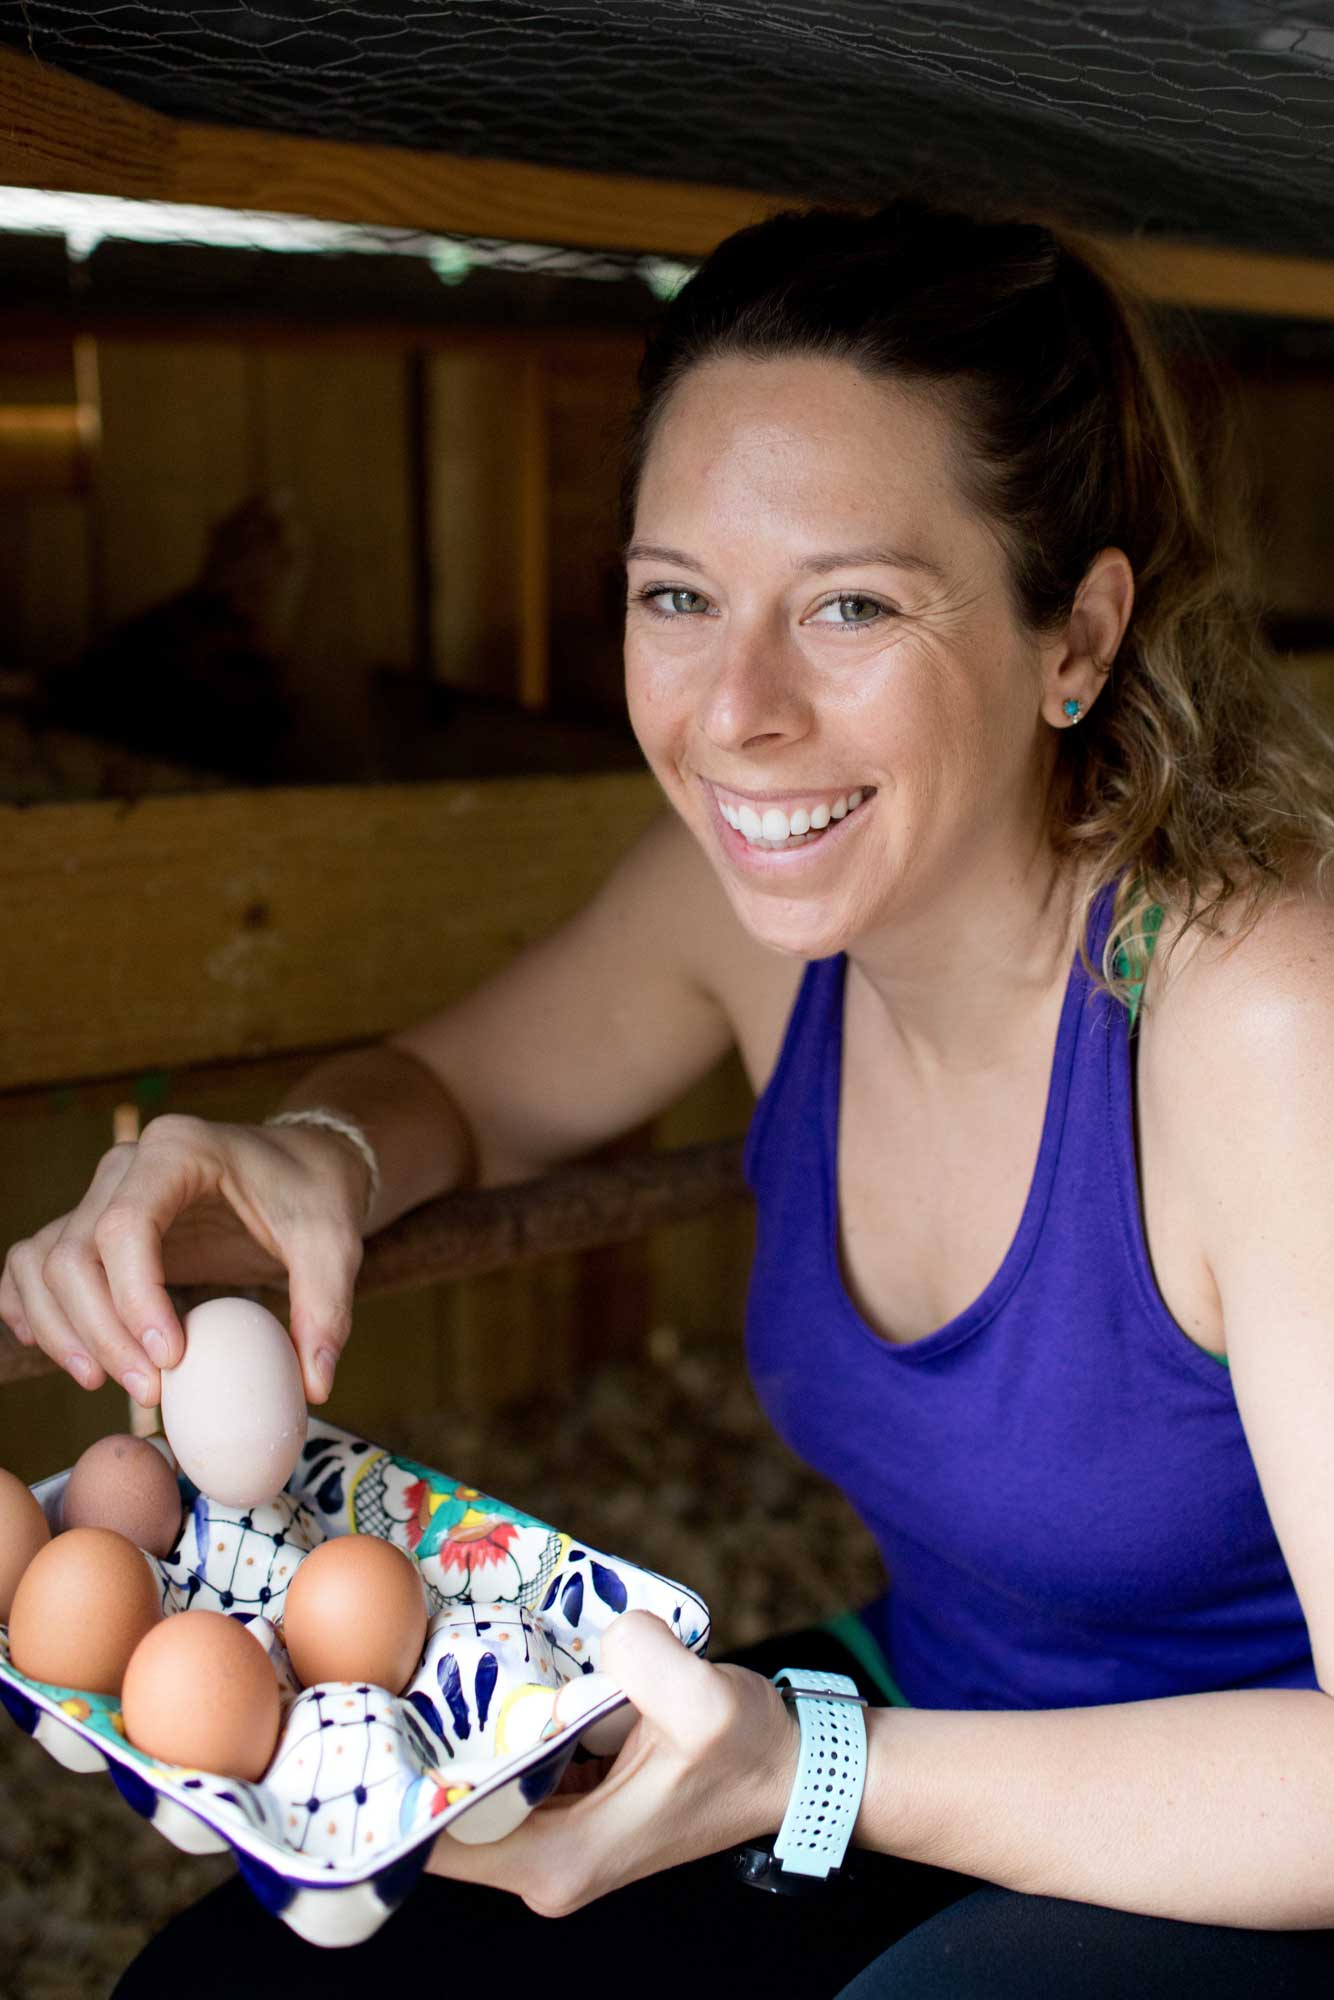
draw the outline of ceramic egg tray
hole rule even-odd
[[[626,1608],[654,1611],[693,1650],[704,1651],[710,1623],[705,1604],[681,1586],[586,1546],[569,1535],[433,1470],[312,1417],[300,1462],[284,1492],[266,1506],[242,1510],[209,1502],[181,1477],[185,1516],[181,1542],[157,1567],[165,1613],[192,1607],[224,1611],[247,1622],[271,1656],[284,1693],[278,1749],[262,1781],[254,1784],[160,1763],[125,1741],[117,1698],[36,1683],[13,1669],[0,1626],[0,1700],[16,1722],[69,1769],[109,1772],[127,1801],[185,1852],[234,1851],[241,1873],[263,1904],[314,1944],[349,1946],[370,1936],[413,1887],[436,1835],[447,1827],[463,1840],[500,1839],[556,1787],[583,1734],[624,1705],[625,1696],[598,1668],[600,1634]],[[325,1683],[300,1691],[281,1641],[284,1593],[306,1553],[328,1537],[351,1532],[377,1534],[405,1550],[419,1566],[431,1614],[422,1661],[400,1696],[367,1684]],[[32,1488],[56,1528],[65,1472]]]

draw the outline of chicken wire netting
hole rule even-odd
[[[1277,6],[1242,0],[1090,5],[1073,0],[918,0],[546,0],[358,0],[260,0],[189,6],[136,4],[136,0],[0,0],[0,39],[148,105],[192,118],[344,140],[389,142],[467,154],[862,202],[905,187],[1035,206],[1091,224],[1323,255],[1334,245],[1334,9],[1324,0]]]

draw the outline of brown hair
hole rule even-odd
[[[1218,381],[1207,368],[1195,372],[1213,406],[1207,418],[1169,368],[1140,305],[1087,241],[1039,222],[969,215],[905,197],[871,213],[820,208],[782,213],[726,239],[668,304],[645,350],[624,462],[621,515],[628,537],[645,460],[674,389],[691,368],[714,358],[815,355],[947,390],[960,425],[959,484],[1005,548],[1015,611],[1033,631],[1051,631],[1067,622],[1088,567],[1103,547],[1123,549],[1136,575],[1135,609],[1105,687],[1080,727],[1063,732],[1049,806],[1055,849],[1088,867],[1087,905],[1109,879],[1119,884],[1102,977],[1125,998],[1141,974],[1145,919],[1155,904],[1212,929],[1225,906],[1238,903],[1247,922],[1299,871],[1334,855],[1334,740],[1290,689],[1260,635]]]

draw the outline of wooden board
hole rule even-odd
[[[222,793],[142,802],[0,808],[0,1088],[356,1041],[417,1019],[461,993],[579,906],[660,806],[651,778],[630,774],[434,785]]]
[[[1267,603],[1284,618],[1320,620],[1334,625],[1334,374],[1314,371],[1283,378],[1247,377],[1235,404],[1256,473],[1253,516],[1260,539],[1259,569]]]
[[[552,474],[550,493],[552,702],[618,716],[625,711],[622,635],[625,576],[620,554],[618,494],[622,438],[634,403],[636,374],[642,342],[627,335],[616,348],[593,357],[564,342],[548,370],[547,416]]]
[[[417,541],[411,491],[408,366],[405,356],[371,346],[318,350],[263,346],[252,353],[255,382],[255,457],[264,490],[290,494],[294,522],[305,551],[298,609],[284,647],[287,683],[299,708],[304,749],[345,746],[341,768],[349,768],[357,737],[368,728],[368,677],[375,668],[410,669],[416,662],[414,561]]]
[[[517,581],[521,604],[518,692],[523,706],[537,711],[547,707],[550,690],[550,460],[547,411],[548,381],[543,355],[536,346],[525,358],[518,386],[519,422],[518,482],[519,570]]]
[[[495,351],[489,342],[429,356],[424,363],[427,503],[427,559],[429,572],[432,672],[444,685],[512,696],[518,689],[524,600],[516,580],[522,569],[518,469],[521,462],[520,403],[515,389],[526,365],[527,349]]]
[[[702,256],[728,233],[792,202],[791,197],[626,176],[606,175],[386,146],[316,140],[175,121],[8,49],[0,51],[0,183],[194,203],[576,246],[654,250],[684,256]],[[1320,319],[1334,318],[1334,263],[1165,241],[1115,239],[1122,265],[1152,298],[1213,309]]]

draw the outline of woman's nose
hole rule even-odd
[[[735,750],[766,742],[783,741],[802,735],[808,722],[807,701],[800,685],[800,666],[782,635],[756,625],[748,629],[735,627],[724,635],[703,693],[699,724],[705,734],[720,748]]]

